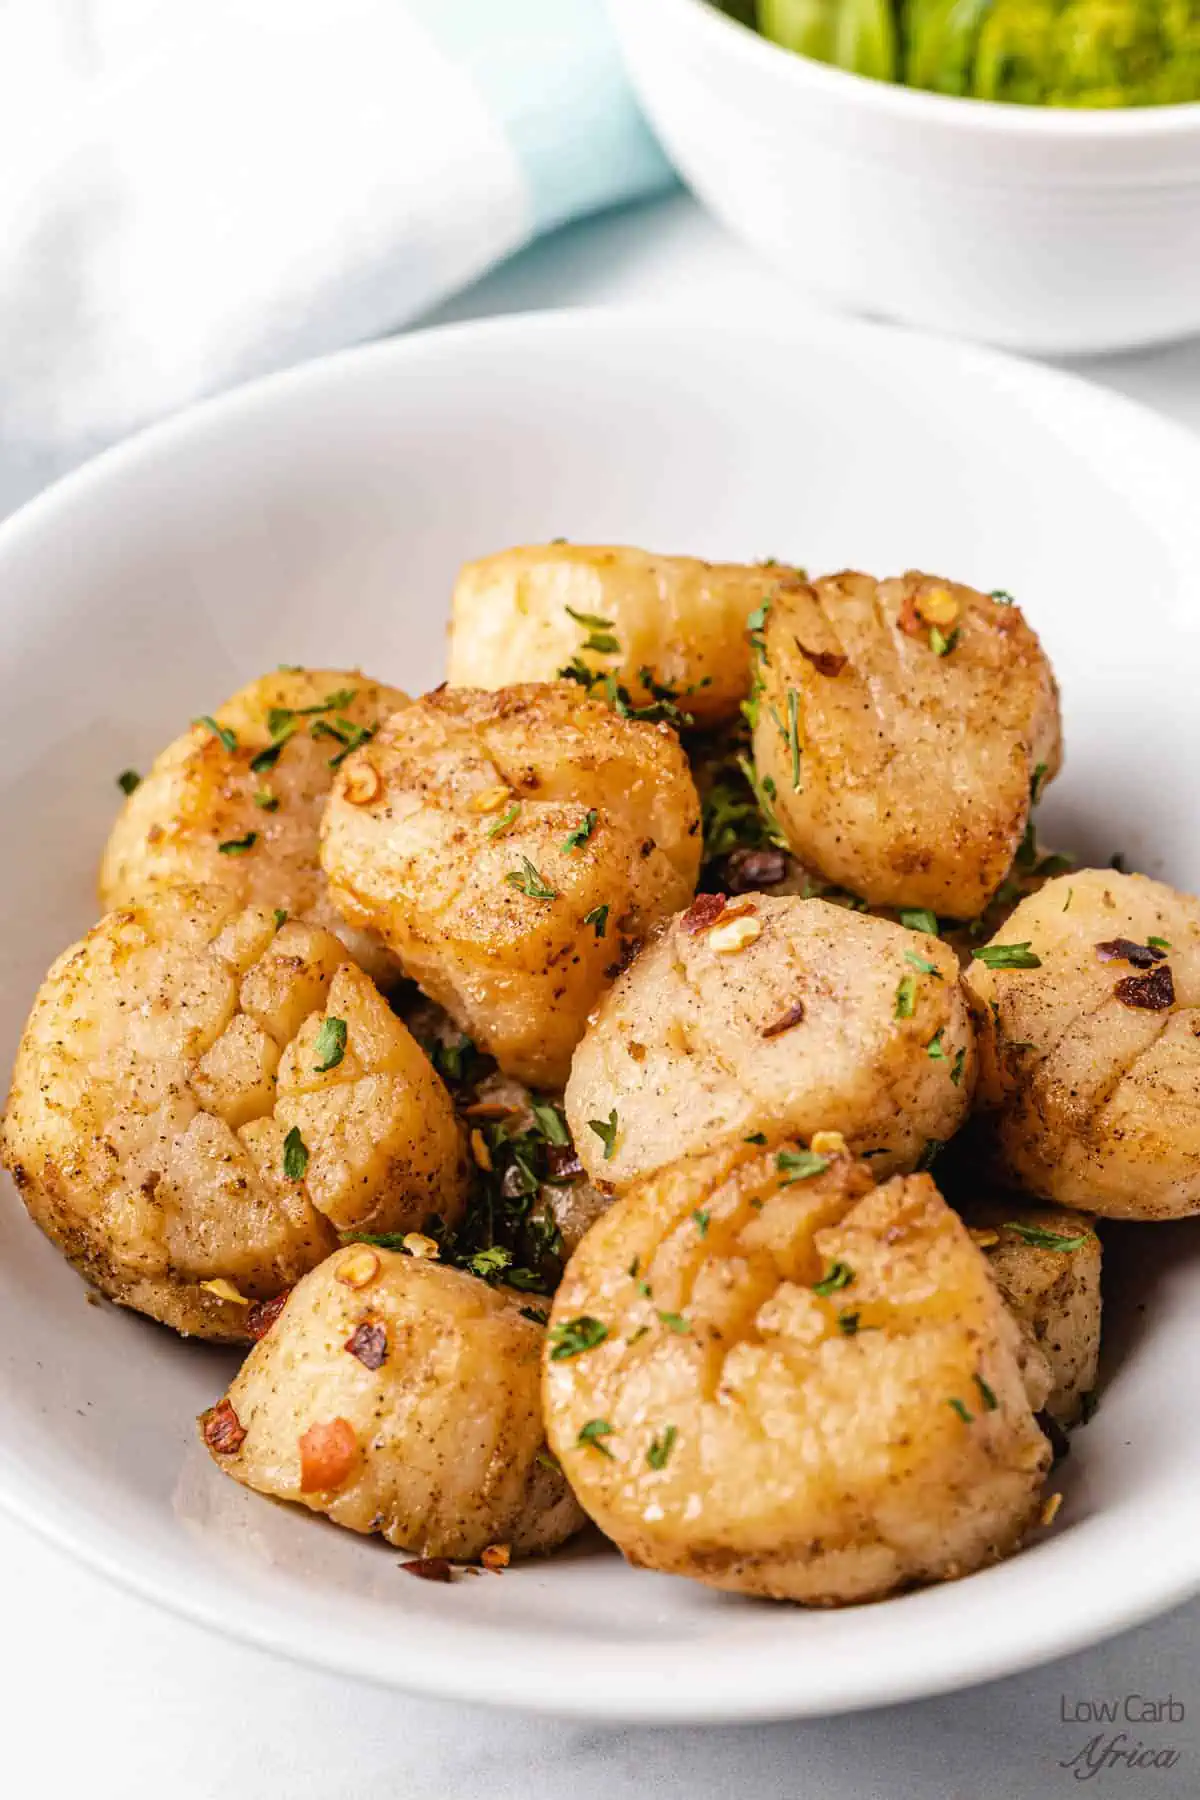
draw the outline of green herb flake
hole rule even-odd
[[[283,925],[287,922],[289,915],[286,909],[280,908],[275,908],[273,913],[276,930],[282,929]]]
[[[563,842],[562,849],[564,853],[570,853],[586,844],[594,832],[599,817],[595,808],[588,810],[580,824],[571,831]]]
[[[466,1260],[465,1267],[473,1274],[482,1280],[490,1282],[494,1281],[511,1268],[513,1261],[512,1251],[504,1246],[494,1245],[477,1252]]]
[[[711,1216],[709,1210],[697,1209],[691,1215],[696,1224],[699,1234],[702,1239],[707,1236]]]
[[[767,1138],[765,1133],[761,1132],[755,1132],[747,1136],[743,1139],[744,1143],[762,1146],[767,1143]]]
[[[660,1435],[655,1435],[647,1450],[646,1461],[653,1470],[660,1471],[666,1466],[677,1438],[677,1428],[673,1425],[668,1425]]]
[[[914,1017],[917,986],[914,975],[904,975],[899,981],[896,991],[894,1005],[894,1016],[897,1020]]]
[[[597,940],[605,938],[607,924],[610,908],[609,904],[605,903],[591,910],[584,918],[584,925],[592,925]]]
[[[1072,886],[1068,891],[1062,910],[1064,913],[1068,911],[1071,905],[1073,898],[1074,890]]]
[[[929,642],[930,647],[936,656],[943,657],[948,656],[957,646],[961,633],[957,628],[948,635],[944,634],[936,625],[930,628]]]
[[[856,1336],[860,1329],[860,1313],[844,1311],[837,1315],[837,1325],[840,1332],[846,1336]]]
[[[280,805],[279,797],[266,789],[256,791],[253,797],[254,803],[259,809],[271,813],[277,811]]]
[[[905,951],[905,960],[913,967],[923,974],[927,974],[938,980],[943,979],[942,973],[934,964],[910,951]]]
[[[951,1396],[946,1403],[957,1415],[964,1424],[972,1424],[975,1416],[960,1398]]]
[[[1170,941],[1160,936],[1148,936],[1146,942],[1149,947],[1158,949],[1165,952],[1170,951],[1171,947]]]
[[[287,737],[281,737],[275,742],[255,755],[250,762],[250,770],[257,775],[266,773],[275,766],[287,741]]]
[[[598,630],[602,631],[612,629],[615,621],[593,614],[579,611],[566,604],[565,611],[574,621],[589,630]]]
[[[594,1418],[585,1423],[580,1429],[576,1441],[576,1448],[590,1448],[612,1460],[612,1453],[602,1440],[613,1434],[614,1428],[606,1419]]]
[[[850,1266],[839,1259],[833,1262],[823,1277],[813,1284],[813,1292],[822,1297],[828,1297],[852,1284],[854,1280],[854,1273]]]
[[[521,811],[521,803],[517,800],[510,808],[487,828],[486,834],[489,839],[493,839],[506,832],[517,820]]]
[[[999,589],[991,591],[989,597],[998,603],[1004,605],[1011,605],[1015,604],[1013,597],[1007,590]]]
[[[126,769],[120,773],[116,779],[117,785],[126,796],[131,795],[141,783],[142,778],[138,772],[132,769]]]
[[[229,728],[221,725],[210,715],[204,715],[192,720],[193,725],[206,727],[221,743],[227,752],[234,753],[238,747],[238,742],[235,732]]]
[[[530,1306],[522,1306],[519,1310],[521,1316],[540,1326],[544,1327],[548,1321],[548,1313],[543,1309]]]
[[[994,1411],[998,1409],[999,1402],[994,1391],[981,1375],[977,1374],[973,1377],[986,1411]]]
[[[772,802],[776,794],[775,784],[768,775],[760,783],[755,767],[749,758],[743,754],[739,754],[736,759],[737,765],[752,790],[770,842],[786,850],[788,846]]]
[[[1030,798],[1030,806],[1035,806],[1040,802],[1048,773],[1048,764],[1041,762],[1036,765],[1031,779]]]
[[[558,1107],[550,1101],[531,1098],[530,1106],[537,1124],[548,1143],[560,1147],[568,1147],[571,1141],[563,1116]]]
[[[799,791],[801,784],[801,748],[799,738],[799,696],[796,690],[789,687],[787,697],[788,726],[786,734],[790,750],[792,785],[794,791]]]
[[[294,709],[282,707],[271,707],[267,715],[267,728],[272,740],[281,740],[280,747],[295,732],[297,715]]]
[[[778,1152],[775,1158],[776,1169],[783,1179],[780,1184],[785,1186],[820,1175],[830,1166],[830,1158],[807,1149],[796,1151],[785,1150]]]
[[[687,1334],[690,1330],[690,1324],[684,1316],[676,1312],[658,1310],[657,1315],[661,1323],[671,1332],[678,1335]]]
[[[549,1334],[550,1348],[550,1360],[558,1361],[570,1359],[599,1345],[609,1336],[608,1328],[603,1322],[589,1315],[580,1315],[571,1320],[563,1321],[552,1327]]]
[[[309,1162],[309,1151],[303,1140],[298,1127],[292,1127],[286,1135],[283,1146],[283,1169],[285,1177],[293,1182],[304,1179]]]
[[[966,1047],[960,1047],[956,1054],[951,1071],[951,1080],[954,1086],[960,1085],[963,1077],[966,1055]]]
[[[900,911],[900,924],[907,929],[924,933],[936,937],[940,936],[937,916],[929,909],[908,909]]]
[[[340,1064],[344,1058],[347,1040],[347,1026],[344,1018],[326,1017],[319,1030],[314,1045],[314,1053],[317,1059],[314,1065],[315,1071],[321,1073],[327,1072]]]
[[[557,891],[548,883],[528,857],[522,856],[522,870],[509,871],[504,878],[507,884],[516,888],[531,898],[546,901],[556,899]]]
[[[1033,952],[1029,941],[1016,944],[991,944],[972,950],[972,958],[995,970],[1027,970],[1042,967],[1041,958]]]
[[[218,852],[225,855],[240,855],[249,852],[257,842],[259,835],[257,831],[250,831],[239,839],[225,840],[218,845]]]
[[[1042,1227],[1017,1221],[1005,1221],[1004,1229],[1011,1231],[1027,1244],[1050,1251],[1066,1253],[1083,1248],[1088,1243],[1088,1234],[1065,1235],[1048,1230]]]
[[[618,1129],[618,1114],[615,1107],[610,1113],[607,1121],[593,1120],[588,1121],[589,1128],[600,1138],[604,1146],[604,1160],[611,1160],[615,1152],[616,1140]]]
[[[943,1029],[939,1029],[925,1047],[927,1056],[933,1061],[944,1061],[949,1060],[942,1042],[943,1034]]]

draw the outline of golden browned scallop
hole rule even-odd
[[[202,1436],[222,1470],[260,1493],[301,1504],[356,1532],[375,1533],[419,1556],[477,1559],[488,1546],[504,1546],[514,1555],[533,1555],[555,1548],[584,1523],[582,1513],[546,1447],[538,1386],[544,1332],[521,1297],[491,1288],[471,1274],[361,1243],[336,1252],[298,1284],[239,1372],[225,1398],[201,1418]]]
[[[961,585],[917,573],[886,581],[850,571],[813,582],[784,582],[772,600],[759,641],[754,748],[759,780],[794,853],[823,877],[877,906],[925,908],[954,919],[979,914],[1008,872],[1027,826],[1033,796],[1056,774],[1062,757],[1058,697],[1051,666],[1020,611]]]
[[[1159,882],[1110,870],[1081,870],[1051,881],[1015,909],[997,940],[977,950],[967,975],[980,1022],[981,1098],[1002,1171],[1025,1190],[1064,1206],[1115,1217],[1150,1220],[1200,1213],[1200,901]]]
[[[110,1297],[186,1333],[235,1341],[245,1337],[248,1305],[275,1296],[328,1253],[342,1230],[408,1231],[435,1212],[453,1223],[465,1201],[464,1146],[449,1096],[410,1033],[332,935],[301,920],[277,926],[271,910],[241,905],[222,890],[177,887],[111,913],[55,963],[37,997],[20,1046],[0,1138],[0,1153],[35,1220],[84,1276]]]
[[[549,1439],[586,1511],[633,1563],[739,1591],[827,1606],[875,1599],[907,1585],[964,1575],[1014,1549],[1034,1518],[1051,1451],[1034,1419],[1021,1373],[1021,1337],[968,1233],[928,1176],[895,1177],[880,1188],[845,1156],[824,1157],[794,1141],[774,1151],[731,1150],[676,1165],[623,1194],[585,1237],[553,1302],[543,1389]]]
[[[511,549],[463,566],[454,590],[448,676],[452,685],[491,688],[531,681],[553,681],[572,665],[623,685],[635,707],[668,697],[700,725],[735,717],[751,681],[746,620],[783,579],[797,572],[777,565],[712,564],[692,557],[657,555],[634,548],[557,543]]]
[[[286,669],[251,683],[169,745],[128,799],[114,827],[100,867],[100,895],[106,909],[133,904],[165,886],[196,884],[221,887],[242,903],[282,909],[340,934],[355,958],[379,981],[395,977],[395,965],[375,939],[351,932],[330,903],[319,861],[318,828],[339,758],[408,700],[402,691],[376,683],[357,671]]]
[[[340,769],[324,824],[322,854],[333,898],[351,924],[378,932],[406,970],[505,1071],[535,1087],[562,1088],[589,1010],[633,943],[692,896],[700,859],[698,800],[679,742],[669,728],[628,720],[568,682],[489,691],[440,689],[399,713]]]
[[[1033,1346],[1045,1359],[1050,1380],[1043,1408],[1064,1428],[1076,1424],[1096,1383],[1101,1337],[1102,1300],[1101,1289],[1102,1246],[1091,1219],[1076,1211],[1030,1203],[1021,1196],[994,1196],[964,1208],[964,1216],[1004,1299]]]
[[[966,1116],[976,1076],[973,1031],[953,952],[935,938],[822,901],[788,897],[703,895],[649,943],[600,1003],[574,1058],[564,1104],[578,1152],[593,1179],[621,1188],[680,1158],[748,1137],[840,1132],[854,1153],[871,1156],[876,1174],[914,1166],[931,1145],[951,1137]]]

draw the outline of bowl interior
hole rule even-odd
[[[699,320],[575,315],[455,329],[355,353],[245,391],[107,457],[0,530],[0,815],[6,848],[7,926],[0,940],[0,1057],[10,1058],[29,1002],[52,957],[94,919],[93,869],[119,799],[113,780],[244,681],[281,661],[357,665],[415,692],[440,679],[448,593],[458,563],[493,547],[557,536],[890,572],[917,565],[1015,593],[1044,637],[1064,685],[1068,764],[1045,809],[1051,840],[1200,887],[1200,853],[1187,774],[1200,669],[1198,451],[1184,435],[1082,385],[979,354],[863,327],[739,328]],[[121,1579],[210,1623],[303,1658],[412,1688],[597,1715],[716,1719],[862,1706],[984,1678],[1071,1648],[1183,1596],[1200,1582],[1193,1514],[1200,1450],[1171,1372],[1200,1358],[1197,1234],[1176,1227],[1114,1239],[1109,1262],[1130,1269],[1103,1406],[1069,1460],[1062,1522],[1022,1556],[967,1582],[832,1616],[746,1603],[629,1570],[597,1544],[490,1579],[434,1588],[399,1575],[397,1554],[251,1496],[222,1478],[196,1444],[192,1418],[220,1390],[231,1360],[88,1298],[30,1224],[8,1184],[0,1195],[0,1502]]]

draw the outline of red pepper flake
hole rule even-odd
[[[210,1450],[217,1454],[226,1455],[236,1453],[244,1442],[247,1434],[229,1400],[225,1398],[202,1415],[200,1419],[203,1438]]]
[[[788,866],[786,854],[779,848],[750,849],[740,848],[729,853],[725,860],[723,872],[725,884],[731,893],[738,894],[755,891],[776,885],[785,879]]]
[[[446,1583],[451,1582],[453,1577],[453,1566],[447,1559],[440,1557],[428,1557],[404,1562],[399,1565],[402,1571],[424,1580]]]
[[[777,1019],[759,1032],[762,1039],[769,1039],[782,1035],[801,1022],[805,1016],[805,1007],[803,1001],[797,1000]]]
[[[1115,996],[1124,1004],[1130,1007],[1156,1011],[1168,1010],[1174,1003],[1176,997],[1172,973],[1169,965],[1164,963],[1157,966],[1150,972],[1142,975],[1126,977],[1118,981],[1114,989]]]
[[[386,1328],[382,1323],[374,1321],[363,1321],[357,1327],[343,1347],[368,1369],[374,1371],[379,1369],[386,1359],[388,1346]]]
[[[836,677],[847,667],[848,657],[844,654],[825,651],[815,651],[808,648],[795,638],[796,647],[805,658],[813,665],[817,672],[825,676]]]
[[[680,929],[691,936],[712,927],[720,919],[726,908],[727,900],[725,895],[705,893],[697,896],[680,920]]]
[[[301,1492],[307,1493],[338,1487],[344,1482],[354,1466],[358,1450],[356,1434],[349,1421],[339,1416],[328,1422],[314,1423],[299,1439]]]
[[[1140,969],[1149,969],[1166,959],[1166,952],[1153,946],[1140,944],[1126,938],[1119,937],[1114,939],[1097,943],[1096,949],[1099,959],[1104,962],[1123,960]]]
[[[271,1299],[256,1303],[249,1308],[246,1317],[246,1327],[249,1334],[256,1342],[267,1334],[283,1310],[291,1290],[287,1289]]]
[[[506,1544],[495,1544],[485,1548],[481,1554],[480,1560],[483,1568],[498,1574],[508,1567],[511,1560],[511,1547]]]

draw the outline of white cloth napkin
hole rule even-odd
[[[599,0],[0,0],[0,506],[7,505],[103,445],[190,400],[250,376],[398,328],[542,231],[588,210],[653,191],[671,177],[627,90]]]

